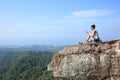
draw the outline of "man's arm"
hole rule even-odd
[[[94,38],[96,30],[95,32],[94,30],[92,34],[88,33],[88,36],[87,40],[88,42],[91,37]]]
[[[91,37],[94,37],[96,32],[97,31],[93,31],[93,33],[88,35]]]

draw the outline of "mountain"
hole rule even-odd
[[[47,64],[50,62],[53,55],[55,53],[59,50],[60,50],[64,47],[55,46],[57,47],[53,46],[46,46],[34,45],[34,46],[18,47],[0,48],[0,80],[58,80],[57,78],[53,77],[52,73],[47,71]]]
[[[29,51],[28,52],[24,52],[20,54],[22,55],[19,54],[19,57],[15,58],[14,56],[18,54],[17,52],[15,55],[15,53],[11,55],[9,52],[10,55],[5,55],[8,56],[4,60],[7,58],[8,58],[8,59],[10,62],[7,61],[3,62],[4,63],[2,64],[7,63],[9,64],[5,65],[4,64],[5,68],[1,68],[0,73],[0,80],[57,80],[57,79],[53,77],[51,73],[47,71],[47,65],[50,61],[53,55],[53,53],[44,51],[45,52],[40,51],[42,52]]]
[[[4,52],[7,51],[5,52],[12,51],[43,51],[56,52],[59,50],[64,48],[66,46],[60,46],[46,45],[35,45],[31,46],[25,46],[21,47],[17,46],[19,47],[15,46],[16,47],[12,46],[11,47],[9,46],[5,46],[7,47],[3,46],[3,48],[1,45],[0,50],[0,52]]]
[[[52,71],[54,77],[57,77],[61,80],[120,80],[120,39],[116,39],[118,40],[114,40],[103,42],[91,42],[81,43],[77,45],[71,46],[69,46],[65,48],[64,49],[59,51],[55,54],[54,55],[51,62],[49,63],[48,67],[48,71]]]
[[[26,52],[20,51],[19,52],[13,51],[14,52],[8,51],[3,51],[1,52],[0,50],[0,69],[4,69],[10,64],[16,60],[22,57],[26,54]]]

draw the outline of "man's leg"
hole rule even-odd
[[[87,41],[91,40],[90,39],[90,36],[88,34]]]

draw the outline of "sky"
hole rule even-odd
[[[78,44],[78,42],[85,42],[87,36],[86,31],[91,32],[90,27],[93,24],[95,24],[100,36],[103,41],[112,40],[118,38],[120,38],[120,0],[0,0],[0,45],[71,45]]]

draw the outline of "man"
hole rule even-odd
[[[87,41],[95,41],[96,42],[101,41],[98,34],[97,30],[94,28],[96,28],[95,25],[91,25],[92,34],[91,34],[87,32],[88,34]]]

